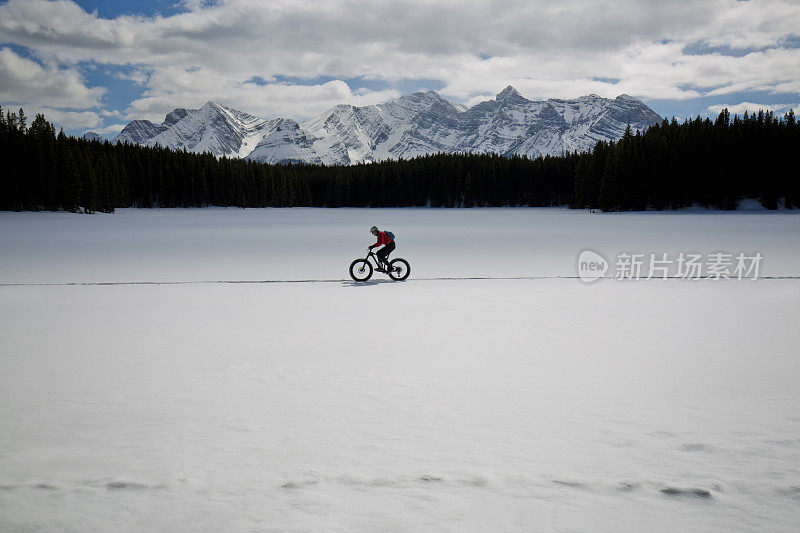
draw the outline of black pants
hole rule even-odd
[[[388,257],[391,252],[395,249],[395,242],[390,242],[382,247],[376,254],[379,260],[385,263],[388,262]]]

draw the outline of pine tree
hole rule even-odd
[[[26,125],[27,117],[26,117],[22,108],[20,108],[18,112],[18,117],[17,115],[18,123],[18,128],[20,132],[21,133],[25,134],[27,130],[26,129]]]
[[[473,190],[473,182],[471,172],[468,171],[465,178],[463,206],[469,208],[474,207],[475,203],[474,195]]]
[[[59,136],[59,159],[60,173],[62,177],[62,186],[60,202],[64,209],[73,213],[78,212],[81,201],[81,183],[77,164],[71,151],[67,145],[67,142],[62,131]]]

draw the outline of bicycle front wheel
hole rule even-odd
[[[391,261],[390,266],[388,273],[391,279],[398,281],[402,281],[408,278],[410,271],[410,267],[409,263],[405,260],[401,258],[398,258]]]
[[[369,280],[373,272],[373,268],[370,262],[364,259],[356,259],[350,264],[349,272],[352,279],[358,282]]]

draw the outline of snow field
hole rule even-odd
[[[800,361],[797,357],[800,286],[796,280],[726,281],[604,281],[587,286],[574,279],[500,280],[414,280],[396,284],[379,277],[364,285],[344,280],[319,283],[0,287],[0,530],[453,530],[792,530],[799,519]],[[1,282],[134,281],[345,278],[348,262],[370,243],[369,226],[384,217],[398,237],[398,254],[412,262],[412,276],[574,275],[574,259],[584,246],[611,253],[647,245],[642,251],[702,250],[762,251],[767,274],[797,275],[796,216],[751,214],[592,215],[551,210],[169,210],[92,217],[42,214],[0,214]]]

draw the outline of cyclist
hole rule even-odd
[[[368,248],[371,250],[376,247],[383,245],[383,247],[376,254],[379,261],[378,271],[388,271],[388,256],[395,248],[395,243],[393,238],[386,232],[380,232],[376,226],[372,226],[369,231],[377,238],[377,242]],[[385,263],[385,267],[382,267],[381,263]]]

